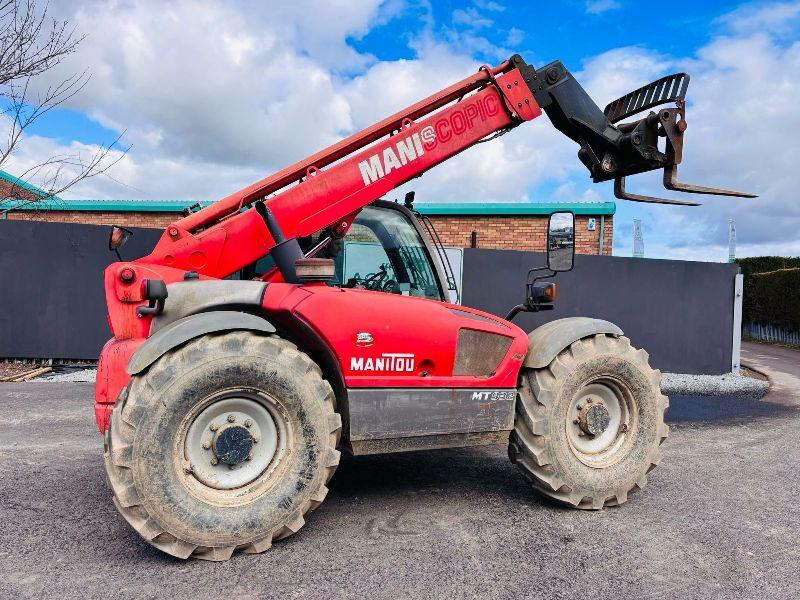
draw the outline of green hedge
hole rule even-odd
[[[793,331],[800,331],[800,268],[791,268],[762,273],[751,274],[749,289],[745,289],[744,304],[747,308],[743,316],[745,320],[754,323],[771,325]]]
[[[800,257],[796,257],[762,256],[764,257],[737,258],[736,262],[740,267],[742,273],[746,280],[751,274],[775,271],[781,269],[785,269],[800,268]]]
[[[744,277],[743,286],[743,322],[771,324],[767,321],[763,321],[763,310],[760,306],[766,301],[762,298],[763,290],[756,290],[756,276],[760,274],[775,272],[779,270],[800,268],[800,257],[763,256],[759,257],[741,258],[736,260]],[[796,302],[800,302],[796,295]],[[760,286],[766,285],[762,283]]]

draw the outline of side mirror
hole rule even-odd
[[[554,272],[563,272],[572,270],[574,263],[574,253],[575,249],[574,238],[574,214],[570,212],[555,212],[550,215],[548,224],[547,243],[547,267]]]
[[[133,234],[131,230],[118,226],[112,226],[109,237],[108,246],[109,250],[115,252],[119,260],[123,260],[122,259],[119,253],[119,248],[123,246]]]

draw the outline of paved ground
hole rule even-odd
[[[800,351],[785,347],[774,345],[751,342],[742,342],[741,361],[745,366],[749,366],[768,376],[771,382],[771,401],[784,403],[790,405],[796,402],[800,391]]]
[[[93,424],[90,384],[0,384],[0,598],[236,598],[434,597],[539,598],[796,598],[800,551],[797,514],[800,414],[795,407],[761,401],[673,397],[672,433],[650,485],[623,507],[590,514],[558,508],[534,496],[500,447],[345,459],[332,482],[331,494],[302,531],[260,556],[237,556],[228,563],[179,562],[143,544],[116,513],[105,485],[101,456],[102,444]]]

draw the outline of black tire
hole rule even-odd
[[[145,372],[134,377],[113,410],[105,439],[105,465],[114,501],[121,514],[148,543],[182,560],[191,556],[211,560],[228,560],[234,551],[257,554],[269,548],[274,540],[296,533],[304,524],[304,516],[322,502],[328,491],[326,485],[339,463],[340,416],[334,411],[335,395],[316,364],[287,340],[245,331],[202,336],[164,355]],[[198,419],[218,403],[242,400],[275,420],[275,450],[263,458],[266,467],[247,484],[233,489],[217,489],[197,474],[215,464],[233,471],[238,468],[259,469],[257,461],[228,466],[213,457],[199,469],[189,462],[189,434]],[[220,425],[201,429],[201,435],[213,435]],[[259,441],[255,434],[250,441],[252,450]],[[223,469],[220,478],[234,477]]]
[[[668,437],[668,428],[663,419],[669,401],[660,391],[661,373],[649,366],[647,352],[633,348],[626,337],[595,335],[576,342],[560,353],[545,369],[522,369],[513,431],[509,442],[509,457],[521,470],[536,491],[560,503],[582,509],[596,509],[624,503],[631,492],[645,487],[648,473],[660,462],[660,444]],[[593,430],[585,411],[602,404],[595,414],[605,420],[606,428]]]

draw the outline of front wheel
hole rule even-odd
[[[529,480],[536,491],[560,503],[583,509],[597,509],[626,502],[629,493],[645,487],[648,473],[660,462],[660,445],[668,436],[668,426],[663,422],[669,399],[660,392],[660,372],[650,368],[646,351],[633,349],[628,338],[596,335],[575,342],[559,354],[547,367],[540,369],[522,369],[514,428],[510,439],[509,456]]]
[[[304,523],[304,515],[321,503],[327,492],[326,484],[339,462],[338,444],[342,420],[334,411],[334,394],[315,363],[291,343],[276,336],[263,336],[246,331],[202,336],[164,355],[144,373],[134,377],[112,412],[105,440],[105,464],[115,503],[122,515],[146,541],[163,551],[179,558],[195,557],[212,560],[227,560],[235,550],[253,554],[268,549],[273,541],[295,533]]]

